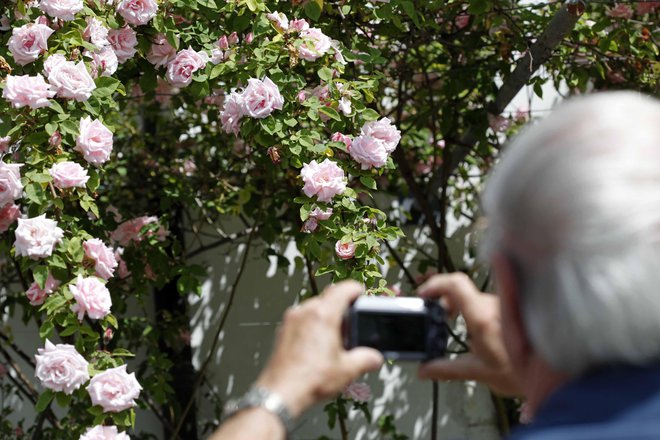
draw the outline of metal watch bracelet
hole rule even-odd
[[[285,429],[287,438],[290,438],[290,433],[294,425],[295,421],[281,397],[277,394],[265,388],[261,387],[253,386],[244,395],[237,399],[233,399],[228,401],[224,408],[225,420],[231,417],[237,413],[245,409],[258,407],[263,408],[276,416],[281,422]]]

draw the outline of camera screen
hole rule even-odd
[[[425,315],[417,315],[373,313],[363,312],[358,315],[357,332],[358,338],[357,345],[371,347],[383,351],[410,352],[425,352]]]

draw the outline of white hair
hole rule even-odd
[[[555,369],[573,374],[608,364],[646,364],[660,359],[660,102],[633,92],[608,92],[569,100],[541,122],[523,131],[508,148],[489,181],[483,197],[483,206],[489,223],[484,249],[490,257],[497,253],[512,262],[518,278],[520,303],[527,334],[535,350]]]

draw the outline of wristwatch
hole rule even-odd
[[[290,433],[294,425],[295,421],[285,403],[279,395],[263,387],[253,386],[244,395],[237,399],[228,400],[224,408],[225,420],[231,417],[237,413],[245,409],[257,407],[263,408],[276,416],[281,422],[285,429],[287,438],[290,438]]]

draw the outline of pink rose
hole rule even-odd
[[[296,98],[299,103],[304,103],[307,99],[307,93],[305,90],[301,90],[297,93]]]
[[[361,164],[361,168],[364,170],[373,167],[379,168],[387,163],[388,155],[384,142],[371,136],[365,135],[361,135],[354,139],[349,152],[352,158]]]
[[[304,19],[295,19],[289,22],[289,28],[291,31],[300,32],[304,30],[308,30],[309,26],[308,22]]]
[[[19,108],[27,105],[33,109],[50,106],[49,99],[55,95],[55,91],[51,90],[51,87],[39,73],[35,76],[23,75],[21,76],[7,75],[5,85],[3,92],[3,97],[11,103],[14,108]]]
[[[244,109],[242,97],[241,95],[234,92],[230,94],[225,101],[223,110],[220,114],[220,118],[223,130],[227,133],[231,133],[238,135],[240,128],[240,120],[244,115]]]
[[[72,61],[62,60],[61,56],[49,62],[54,55],[48,59],[44,65],[44,69],[47,74],[48,81],[56,91],[58,97],[73,99],[79,102],[86,101],[91,95],[96,86],[85,65],[82,61],[76,63]]]
[[[45,75],[47,76],[51,74],[53,70],[63,63],[67,62],[67,59],[61,54],[57,53],[49,56],[44,62],[43,66]]]
[[[341,240],[338,240],[335,245],[335,255],[341,259],[350,259],[354,257],[356,246],[352,241],[345,243],[341,243]]]
[[[309,217],[303,224],[302,229],[301,227],[301,232],[307,233],[311,233],[315,231],[317,229],[318,225],[318,221],[317,219],[313,217]]]
[[[154,91],[155,93],[155,99],[161,106],[165,106],[169,105],[172,96],[179,93],[179,89],[172,86],[166,81],[161,78],[157,78],[157,85]]]
[[[357,402],[365,402],[369,400],[371,396],[371,390],[368,384],[360,382],[353,382],[345,387],[343,391],[342,390],[342,395],[344,398],[351,399]]]
[[[370,136],[383,142],[387,153],[393,152],[396,148],[401,138],[400,132],[391,122],[388,118],[383,118],[377,121],[371,121],[364,124],[361,130],[361,135]]]
[[[314,88],[311,92],[312,96],[318,97],[321,101],[327,100],[330,96],[329,89],[327,85],[322,85],[324,86],[318,86]]]
[[[144,25],[146,24],[156,15],[158,8],[156,1],[152,0],[121,0],[117,7],[117,11],[124,19],[128,23],[135,26]]]
[[[94,74],[108,77],[113,75],[116,71],[118,67],[118,59],[114,51],[111,47],[107,46],[93,53],[86,50],[85,55],[86,56],[92,59],[92,69],[97,72]]]
[[[86,17],[87,25],[83,33],[83,37],[88,41],[94,45],[99,49],[109,45],[108,36],[109,29],[103,25],[101,21],[94,17]]]
[[[276,84],[271,81],[267,76],[263,81],[253,78],[248,79],[248,85],[241,95],[242,99],[244,114],[254,118],[264,118],[270,115],[276,109],[281,110],[284,102],[282,97]]]
[[[15,204],[10,202],[0,207],[0,234],[6,232],[13,223],[19,218],[21,214],[19,206]]]
[[[644,15],[649,14],[655,12],[656,9],[660,9],[660,1],[641,1],[636,3],[636,13],[639,15]]]
[[[52,17],[62,19],[60,20],[69,21],[74,20],[76,14],[82,10],[84,5],[82,0],[41,0],[39,3],[39,8]]]
[[[18,225],[15,232],[16,238],[14,244],[17,256],[24,256],[33,259],[44,258],[50,256],[56,246],[60,243],[63,236],[63,230],[57,226],[57,222],[46,218],[44,213],[40,216],[27,219],[18,219]]]
[[[326,220],[330,218],[333,212],[333,208],[329,208],[325,210],[321,210],[319,207],[315,207],[315,209],[310,212],[309,216],[317,219],[318,220]]]
[[[80,120],[79,134],[76,140],[76,146],[74,149],[82,153],[85,160],[90,163],[97,166],[103,164],[109,159],[113,146],[113,136],[111,131],[102,123],[97,119],[93,120],[88,116]]]
[[[350,116],[350,115],[352,111],[352,105],[350,99],[346,97],[342,97],[339,101],[338,103],[338,107],[341,112],[346,116]]]
[[[209,59],[207,54],[203,51],[197,52],[190,48],[179,51],[174,58],[167,66],[166,78],[174,87],[186,87],[191,83],[194,72],[205,67]]]
[[[343,65],[344,65],[348,64],[341,50],[339,41],[335,40],[331,40],[332,46],[334,53],[335,60],[339,63]]]
[[[142,241],[146,237],[154,236],[154,231],[148,231],[142,235],[141,233],[143,228],[148,225],[158,223],[158,218],[154,216],[143,216],[129,220],[121,224],[110,234],[110,238],[122,246],[127,246],[131,241],[138,242]],[[163,241],[169,233],[168,233],[161,225],[155,234],[158,240]]]
[[[44,303],[46,297],[54,292],[60,285],[60,281],[56,279],[49,272],[43,289],[41,289],[36,281],[31,284],[31,285],[25,293],[31,305],[36,306],[40,305]]]
[[[112,277],[116,267],[119,265],[115,258],[113,250],[107,246],[98,238],[93,238],[84,242],[83,245],[85,256],[95,262],[95,266],[94,266],[97,276],[106,280]]]
[[[343,170],[334,162],[329,159],[326,159],[319,164],[314,159],[309,163],[303,165],[300,174],[304,182],[303,191],[308,197],[317,196],[319,201],[329,203],[333,197],[344,192],[346,188],[346,181]]]
[[[23,187],[21,181],[20,168],[23,164],[8,164],[0,160],[0,205],[4,205],[22,197]]]
[[[0,153],[7,153],[9,150],[10,145],[11,147],[11,137],[9,136],[3,136],[1,137],[0,138]]]
[[[54,164],[49,171],[50,174],[53,178],[53,185],[61,189],[76,187],[84,187],[89,179],[87,172],[87,170],[75,162],[66,161]]]
[[[469,25],[470,20],[470,16],[467,14],[460,14],[455,18],[454,22],[456,26],[458,29],[462,29]]]
[[[148,61],[156,67],[166,66],[176,55],[176,50],[168,41],[164,34],[158,33],[154,38],[149,51],[146,57]]]
[[[507,130],[510,126],[510,120],[501,115],[495,116],[491,114],[488,114],[488,118],[489,126],[493,131],[498,132],[503,132]]]
[[[69,289],[77,304],[71,305],[71,310],[78,315],[78,318],[81,322],[86,313],[90,319],[101,319],[110,313],[112,303],[109,291],[105,285],[96,277],[88,277],[84,278],[79,274],[75,284],[70,284]]]
[[[136,33],[133,29],[128,26],[118,29],[111,29],[108,33],[108,39],[117,57],[119,63],[122,64],[133,57],[137,51],[136,47],[138,43]]]
[[[89,380],[88,363],[83,356],[78,353],[73,345],[65,344],[53,344],[47,339],[44,348],[38,349],[38,353],[35,357],[35,375],[40,381],[43,386],[54,391],[71,394]]]
[[[55,131],[49,138],[48,142],[50,146],[54,147],[56,148],[61,146],[61,143],[62,139],[61,134],[59,131]]]
[[[352,145],[352,140],[350,137],[339,132],[335,132],[331,137],[331,141],[337,142],[341,142],[345,144],[348,151],[350,151],[350,149]]]
[[[129,271],[125,261],[123,258],[124,248],[118,247],[115,251],[114,255],[117,262],[118,262],[117,273],[120,279],[124,279],[130,276],[131,272]]]
[[[54,31],[47,26],[40,24],[29,23],[18,28],[14,28],[11,36],[8,42],[8,48],[17,64],[23,66],[34,61],[44,52],[48,50],[47,40]]]
[[[11,23],[7,15],[3,14],[0,18],[0,31],[7,31],[11,29]]]
[[[88,428],[84,434],[78,440],[130,440],[130,437],[124,432],[119,432],[116,426],[104,426],[98,425],[92,428]]]
[[[126,365],[120,366],[106,370],[94,376],[87,387],[93,405],[99,405],[103,408],[104,412],[117,412],[134,407],[136,404],[135,400],[139,397],[140,391],[142,388],[136,379],[134,373],[127,374]]]
[[[229,48],[229,44],[228,39],[226,35],[224,35],[220,37],[216,43],[219,49],[223,50],[227,50]]]
[[[228,38],[228,42],[230,46],[232,46],[238,44],[239,40],[239,38],[236,32],[232,32],[229,36]]]
[[[616,5],[614,8],[610,8],[606,11],[606,15],[613,18],[619,18],[628,19],[632,18],[633,10],[630,6],[626,4],[621,3]]]
[[[279,31],[285,31],[289,29],[289,21],[285,14],[280,12],[275,11],[266,15],[266,16],[273,24]]]
[[[303,41],[298,50],[299,57],[308,61],[314,61],[331,50],[332,46],[331,39],[327,36],[318,28],[311,28],[301,31],[299,34]]]
[[[254,36],[252,32],[248,32],[244,37],[244,42],[247,44],[251,44],[254,38]]]

